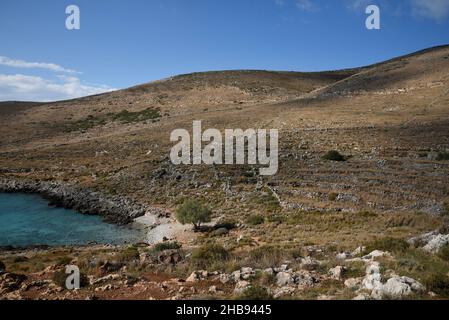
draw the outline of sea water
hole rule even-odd
[[[43,245],[57,246],[60,245],[79,245],[92,243],[105,244],[119,244],[139,242],[144,238],[143,230],[127,226],[120,226],[104,222],[101,217],[81,214],[75,211],[62,208],[49,207],[48,202],[39,195],[29,194],[18,194],[0,193],[0,246],[18,246]]]

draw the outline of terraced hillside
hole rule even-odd
[[[317,73],[250,71],[226,71],[183,75],[111,93],[68,101],[33,105],[26,108],[10,108],[0,117],[0,177],[4,179],[25,179],[62,182],[110,194],[125,196],[145,205],[156,206],[172,211],[183,197],[203,198],[214,207],[214,216],[243,222],[252,215],[263,215],[267,221],[274,215],[287,219],[303,212],[349,213],[368,212],[384,215],[419,213],[438,216],[446,212],[449,199],[449,163],[444,160],[449,148],[449,47],[439,47],[374,65],[357,69]],[[203,120],[203,128],[278,128],[280,132],[280,167],[277,176],[261,178],[253,166],[175,166],[169,161],[170,133],[175,127],[191,130],[192,120]],[[322,159],[329,150],[336,150],[346,157],[346,161],[338,162]],[[243,235],[255,238],[259,226],[234,234],[225,241]],[[368,225],[365,236],[396,231],[387,227],[370,231]],[[312,240],[332,243],[336,238],[331,236]],[[266,234],[264,242],[270,242],[270,229]],[[287,235],[283,240],[292,242],[292,237]]]

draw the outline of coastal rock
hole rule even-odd
[[[148,212],[157,216],[165,211],[161,209],[142,205],[128,198],[121,196],[103,194],[99,192],[95,192],[84,188],[78,187],[65,183],[40,181],[40,182],[29,180],[18,180],[0,179],[0,192],[11,192],[34,193],[39,194],[48,200],[50,205],[62,207],[75,210],[83,214],[100,215],[107,221],[119,224],[127,224],[131,222],[136,218],[142,216]]]

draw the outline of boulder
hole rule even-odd
[[[302,270],[299,271],[294,273],[294,278],[295,284],[297,284],[300,289],[313,286],[317,281],[317,279],[313,276],[312,276],[310,272]]]
[[[219,281],[224,284],[228,283],[231,279],[231,276],[225,273],[221,274],[219,276]]]
[[[377,258],[382,257],[392,257],[390,253],[378,250],[375,250],[373,251],[367,255],[363,256],[362,259],[367,261],[371,261]]]
[[[292,275],[291,273],[285,272],[280,272],[276,274],[276,282],[277,286],[282,287],[294,284],[295,283],[295,279]]]
[[[425,289],[423,285],[417,281],[411,278],[403,276],[403,277],[396,276],[391,278],[382,286],[380,294],[381,294],[382,298],[387,297],[393,299],[401,299],[410,295],[414,293],[419,293],[424,291]]]
[[[316,260],[315,259],[308,256],[309,257],[301,258],[300,263],[300,267],[307,270],[314,270],[318,267],[320,263]]]
[[[100,271],[105,272],[103,273],[115,272],[119,271],[124,265],[123,263],[115,261],[105,261],[99,266]]]
[[[344,283],[345,287],[350,288],[348,289],[358,290],[362,284],[363,278],[363,277],[361,278],[350,278],[346,280],[345,281]]]
[[[424,250],[431,253],[437,253],[445,246],[449,244],[449,234],[447,235],[437,234],[439,235],[432,236],[428,243],[423,247],[423,251]]]
[[[234,290],[234,294],[239,295],[243,293],[244,291],[250,287],[250,283],[248,281],[244,281],[238,281],[236,285]]]
[[[335,268],[331,268],[328,273],[332,279],[337,280],[341,280],[343,276],[344,270],[345,272],[345,267],[341,266],[336,266]]]
[[[190,276],[186,279],[186,282],[191,282],[189,283],[196,282],[197,282],[201,280],[201,277],[199,272],[197,271],[193,271]]]
[[[241,280],[241,272],[242,271],[238,270],[231,273],[231,279],[235,282],[237,282]]]
[[[366,275],[362,282],[362,287],[367,290],[373,291],[374,290],[380,290],[382,286],[382,281],[381,283],[382,277],[380,271],[380,266],[378,262],[371,262],[367,267],[366,271]]]
[[[243,280],[247,280],[255,276],[255,272],[252,268],[248,267],[243,267],[245,268],[241,268],[240,273],[241,271],[241,277]]]
[[[165,250],[159,253],[158,256],[158,261],[161,263],[166,264],[170,264],[174,265],[182,261],[183,258],[180,253],[179,250],[173,249],[169,249],[171,250]]]

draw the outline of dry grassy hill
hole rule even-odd
[[[14,107],[3,106],[0,121],[0,172],[2,177],[63,181],[109,193],[126,195],[140,202],[172,209],[185,196],[203,198],[214,206],[216,216],[243,220],[252,215],[272,216],[279,215],[287,219],[303,212],[352,213],[367,211],[382,215],[376,227],[361,222],[362,239],[381,233],[411,233],[411,227],[392,229],[382,222],[392,214],[423,212],[432,215],[440,215],[446,211],[445,203],[449,201],[449,163],[435,159],[449,148],[449,46],[431,49],[364,68],[316,73],[255,71],[230,71],[199,73],[179,76],[110,93],[67,101]],[[269,178],[258,177],[251,166],[174,166],[169,162],[170,132],[176,128],[191,128],[192,120],[203,120],[203,127],[228,128],[278,128],[280,132],[280,169],[277,175]],[[286,225],[281,231],[261,226],[244,230],[244,234],[266,243],[276,239],[279,243],[297,241],[353,243],[359,236],[347,237],[347,231],[339,231],[325,239],[319,237],[319,231],[300,226]],[[350,158],[344,162],[334,162],[321,159],[326,152],[335,149]]]

